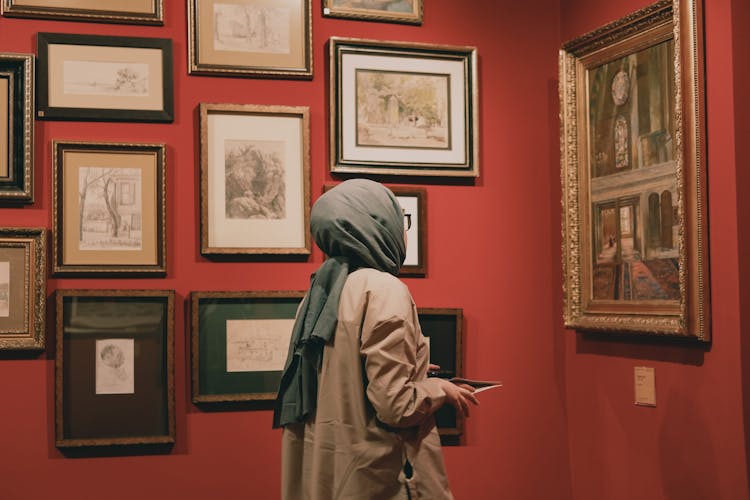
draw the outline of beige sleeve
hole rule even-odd
[[[437,379],[425,377],[425,370],[419,370],[417,355],[418,336],[422,335],[417,325],[411,297],[406,286],[398,282],[398,287],[368,292],[366,311],[362,328],[360,352],[364,359],[365,372],[368,380],[367,395],[377,414],[378,419],[388,425],[396,427],[418,426],[444,403],[445,395]]]

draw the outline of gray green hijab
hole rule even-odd
[[[349,273],[358,268],[367,267],[397,275],[405,257],[403,214],[399,203],[391,191],[379,183],[363,179],[351,179],[340,184],[323,194],[313,206],[311,214],[311,231],[316,244],[328,257],[312,277],[310,287],[297,315],[291,338],[288,355],[274,409],[274,427],[284,426],[290,423],[303,421],[315,411],[317,396],[317,376],[324,344],[332,340],[337,323],[340,294]]]

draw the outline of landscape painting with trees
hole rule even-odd
[[[225,199],[226,217],[230,219],[286,219],[286,189],[284,159],[284,141],[271,141],[225,140]]]

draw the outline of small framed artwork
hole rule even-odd
[[[162,276],[166,274],[166,258],[165,145],[53,141],[53,274],[58,275],[99,276]]]
[[[164,21],[162,0],[2,0],[2,14],[7,17],[17,17],[42,18],[60,20],[134,24],[163,25]]]
[[[169,290],[56,290],[56,358],[55,373],[56,395],[56,446],[62,448],[101,446],[154,445],[175,443],[174,384],[174,292]]]
[[[423,335],[427,337],[430,355],[430,363],[437,365],[441,368],[431,375],[449,379],[463,376],[462,361],[463,310],[459,308],[418,308],[418,313],[420,325]],[[455,444],[463,432],[464,418],[458,415],[453,407],[446,405],[436,412],[435,416],[438,429],[444,444]]]
[[[389,175],[464,177],[475,177],[479,175],[478,154],[478,131],[477,48],[339,38],[333,37],[329,41],[331,71],[330,160],[332,173],[359,173]]]
[[[422,25],[422,18],[423,0],[323,0],[323,16],[371,21],[378,21]]]
[[[273,401],[276,397],[287,355],[296,313],[305,291],[277,291],[269,292],[191,292],[192,395],[193,403],[215,403],[257,401]]]
[[[309,113],[308,107],[268,106],[201,103],[199,108],[201,147],[201,254],[209,255],[310,255],[311,243],[309,232],[310,192]]]
[[[37,117],[44,119],[106,121],[173,122],[172,43],[170,39],[49,33],[37,33],[38,62]]]
[[[12,228],[2,227],[0,231],[0,350],[40,350],[45,348],[46,286],[46,228]]]
[[[34,82],[34,55],[28,54],[0,53],[0,202],[17,203],[33,203],[33,150],[34,98],[33,94]]]
[[[703,67],[702,1],[694,0],[663,0],[563,45],[560,54],[561,138],[561,162],[563,186],[563,256],[565,291],[564,321],[567,327],[590,331],[674,336],[703,341],[710,341],[710,304],[707,225],[705,126]]]
[[[250,77],[311,79],[313,74],[312,57],[312,31],[311,0],[188,0],[189,73],[201,75]]]

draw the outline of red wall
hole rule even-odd
[[[33,52],[35,32],[42,31],[172,38],[174,43],[175,121],[171,124],[102,123],[38,121],[35,129],[36,203],[26,208],[0,208],[0,226],[51,226],[51,139],[168,143],[168,276],[163,279],[49,279],[48,293],[60,288],[164,288],[177,290],[176,333],[177,443],[169,455],[67,458],[54,448],[54,330],[48,327],[48,352],[38,357],[0,354],[0,499],[93,498],[106,493],[107,498],[277,498],[279,494],[279,433],[271,430],[269,411],[202,411],[190,403],[189,370],[184,300],[192,290],[260,290],[305,288],[309,275],[323,259],[317,250],[307,262],[216,263],[201,258],[198,248],[198,178],[196,106],[200,102],[303,105],[311,108],[312,186],[314,197],[331,178],[327,171],[327,61],[324,42],[332,35],[381,39],[475,45],[479,53],[481,176],[475,184],[428,181],[429,276],[407,281],[420,307],[463,307],[465,315],[465,372],[468,376],[503,379],[505,386],[500,392],[487,393],[469,421],[464,444],[444,451],[456,498],[571,499],[567,432],[571,430],[576,484],[587,483],[585,452],[578,443],[587,420],[598,414],[593,392],[584,398],[571,388],[589,389],[600,365],[605,365],[601,384],[619,379],[607,355],[576,356],[574,335],[560,330],[558,125],[557,120],[557,49],[560,43],[560,11],[558,0],[452,2],[425,0],[424,24],[420,27],[321,18],[320,0],[313,0],[314,78],[311,82],[187,76],[185,1],[167,0],[164,27],[132,26],[0,18],[0,51]],[[715,386],[697,367],[678,368],[674,376],[690,370],[707,396]],[[566,428],[565,398],[573,400],[570,429]],[[711,362],[715,380],[737,380],[717,373],[723,362]],[[626,384],[617,394],[624,399],[628,393]],[[574,35],[580,26],[567,26]]]
[[[747,76],[748,9],[746,0],[706,0],[706,30],[709,204],[711,279],[713,311],[713,342],[708,348],[640,341],[606,341],[565,331],[565,378],[572,491],[576,500],[663,499],[748,499],[747,468],[743,411],[743,358],[750,361],[750,355],[741,356],[740,283],[750,275],[747,263],[739,265],[738,240],[748,243],[747,231],[738,237],[738,197],[747,222],[748,173],[742,173],[747,157],[747,134],[749,105],[745,81],[732,74],[739,68]],[[595,0],[562,1],[561,34],[564,41],[647,5],[649,0],[620,0],[612,3]],[[633,403],[633,367],[643,365],[655,367],[657,408],[636,407]],[[735,47],[733,41],[732,3],[743,16],[734,20]]]

